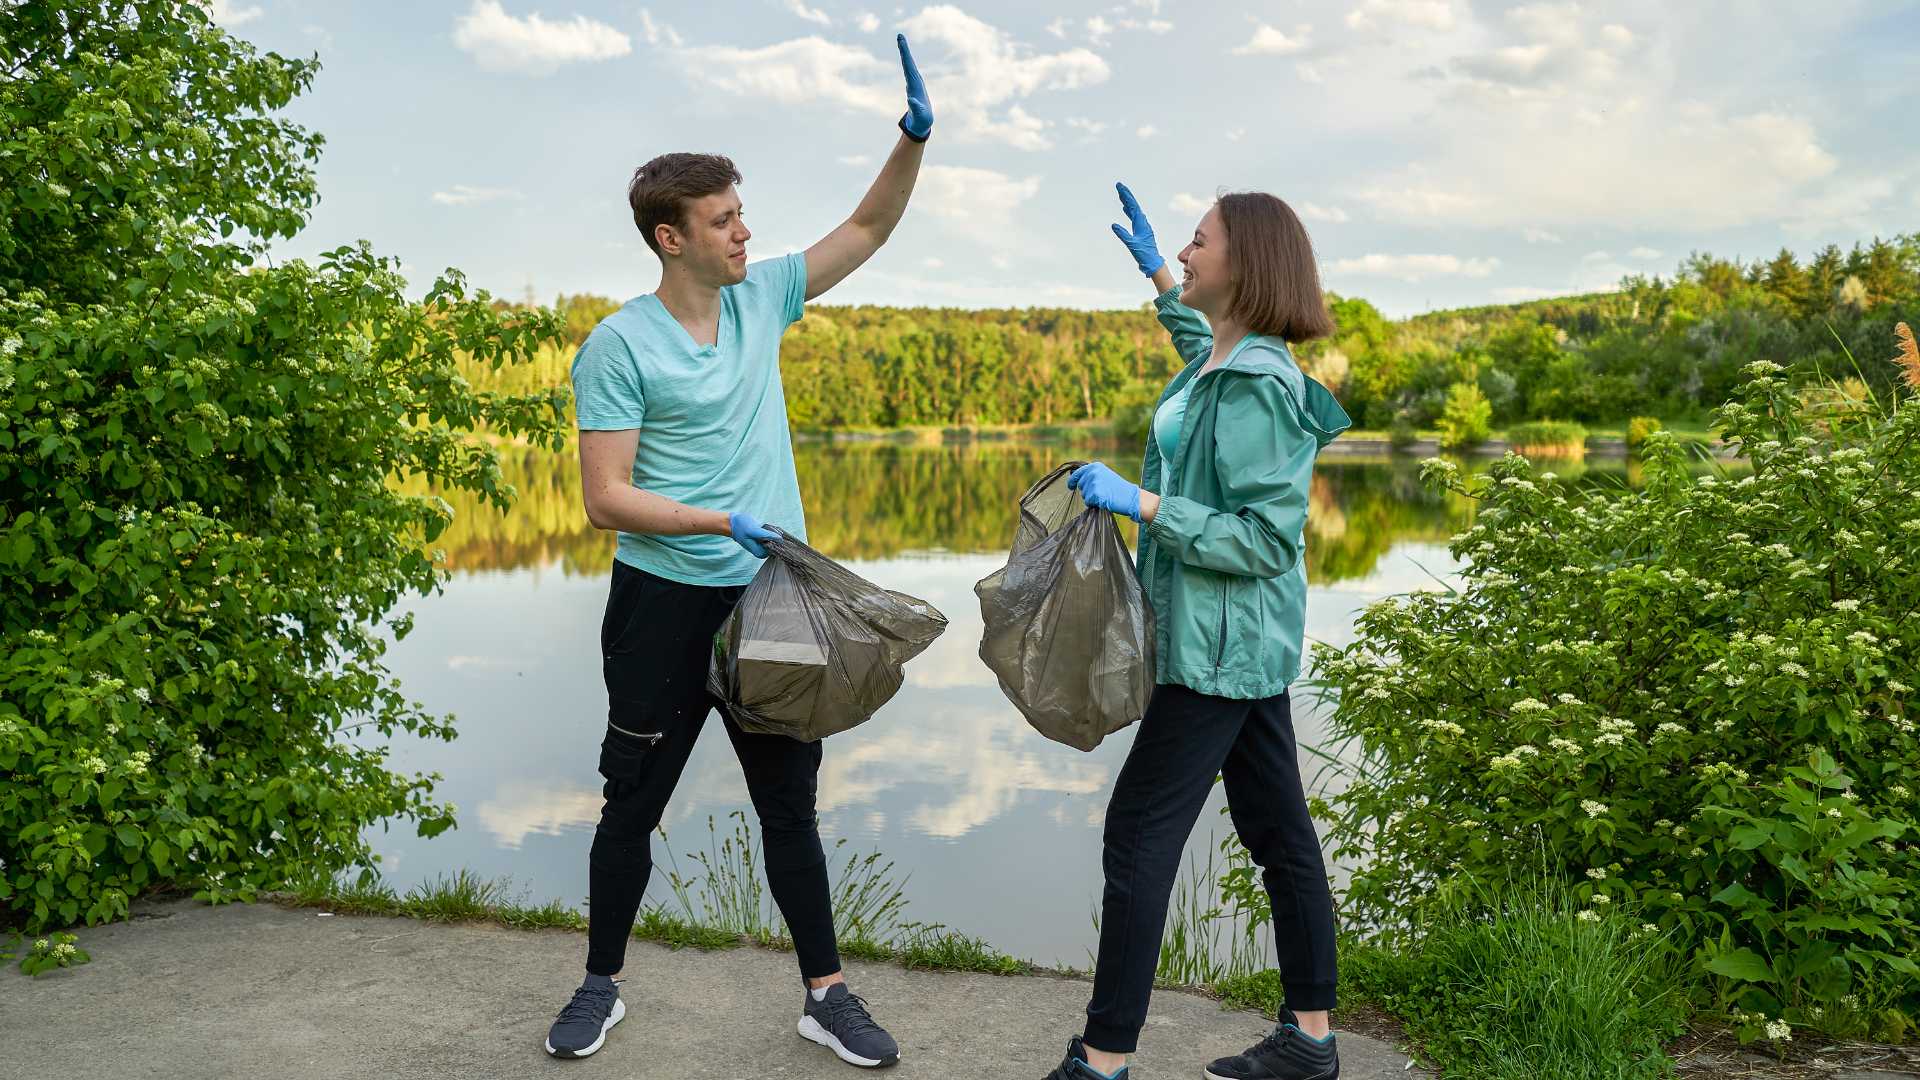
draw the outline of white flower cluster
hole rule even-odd
[[[1583,749],[1582,745],[1576,741],[1560,737],[1556,737],[1548,741],[1548,745],[1550,749],[1563,754],[1579,754]]]
[[[1597,867],[1590,867],[1585,872],[1588,877],[1594,880],[1605,880],[1609,874],[1605,868]]]
[[[1522,744],[1515,747],[1506,754],[1495,757],[1490,764],[1495,770],[1521,767],[1524,758],[1539,755],[1538,749],[1530,744]]]
[[[1432,719],[1422,719],[1418,724],[1423,728],[1444,735],[1457,736],[1465,734],[1465,729],[1460,725],[1451,721]]]
[[[1511,706],[1511,711],[1515,713],[1544,712],[1549,711],[1549,706],[1533,698],[1529,697],[1520,700]]]
[[[1593,800],[1582,800],[1581,807],[1590,818],[1598,818],[1608,813],[1609,809],[1606,804]]]
[[[1683,735],[1687,733],[1687,729],[1679,723],[1669,721],[1658,724],[1656,728],[1656,738],[1663,735]]]

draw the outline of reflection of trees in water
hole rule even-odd
[[[1094,453],[1085,447],[1014,443],[978,443],[961,446],[841,445],[803,444],[795,448],[798,472],[813,545],[840,559],[878,559],[911,551],[1002,552],[1012,538],[1018,497],[1031,483],[1059,463]],[[512,512],[499,514],[464,492],[448,497],[456,519],[439,541],[456,572],[509,569],[557,563],[569,574],[600,574],[612,556],[613,538],[587,524],[582,507],[576,456],[519,446],[501,448],[502,473],[520,496]],[[1472,523],[1472,501],[1436,493],[1419,484],[1417,465],[1409,460],[1348,461],[1326,458],[1317,467],[1309,499],[1308,570],[1310,581],[1328,583],[1365,577],[1397,542],[1443,542]],[[1602,483],[1638,482],[1622,463],[1594,466],[1573,463],[1556,467],[1561,476],[1598,478]],[[1096,452],[1135,476],[1137,450]]]

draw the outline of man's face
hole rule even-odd
[[[717,287],[740,283],[746,276],[746,243],[752,234],[743,221],[741,201],[734,186],[729,185],[725,191],[694,200],[687,204],[682,228],[663,227],[663,249],[678,256],[700,281]]]

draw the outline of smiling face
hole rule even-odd
[[[744,222],[741,201],[735,188],[730,184],[723,192],[687,200],[680,225],[664,224],[656,225],[656,237],[663,255],[680,261],[696,280],[719,288],[744,281],[746,274],[746,244],[752,235]]]
[[[1191,241],[1177,256],[1184,269],[1180,299],[1183,304],[1213,317],[1228,311],[1234,291],[1228,252],[1228,240],[1218,204],[1208,210],[1196,227]]]

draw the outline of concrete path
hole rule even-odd
[[[0,970],[0,1077],[42,1080],[106,1080],[110,1078],[461,1078],[788,1078],[851,1080],[863,1074],[795,1034],[800,992],[791,956],[752,948],[704,953],[633,942],[623,994],[630,1011],[597,1055],[581,1061],[552,1061],[540,1049],[546,1027],[580,979],[584,936],[563,931],[523,932],[488,926],[444,926],[404,919],[334,916],[264,904],[215,908],[180,901],[138,908],[135,920],[82,933],[92,964],[32,979]],[[1040,1080],[1055,1064],[1083,1016],[1089,985],[1078,980],[911,971],[888,964],[849,964],[849,980],[904,1047],[900,1065],[879,1074],[891,1080]],[[1199,1077],[1205,1061],[1253,1042],[1268,1025],[1196,994],[1157,993],[1134,1073],[1141,1080]],[[1343,1080],[1418,1077],[1405,1056],[1378,1040],[1342,1034]]]

